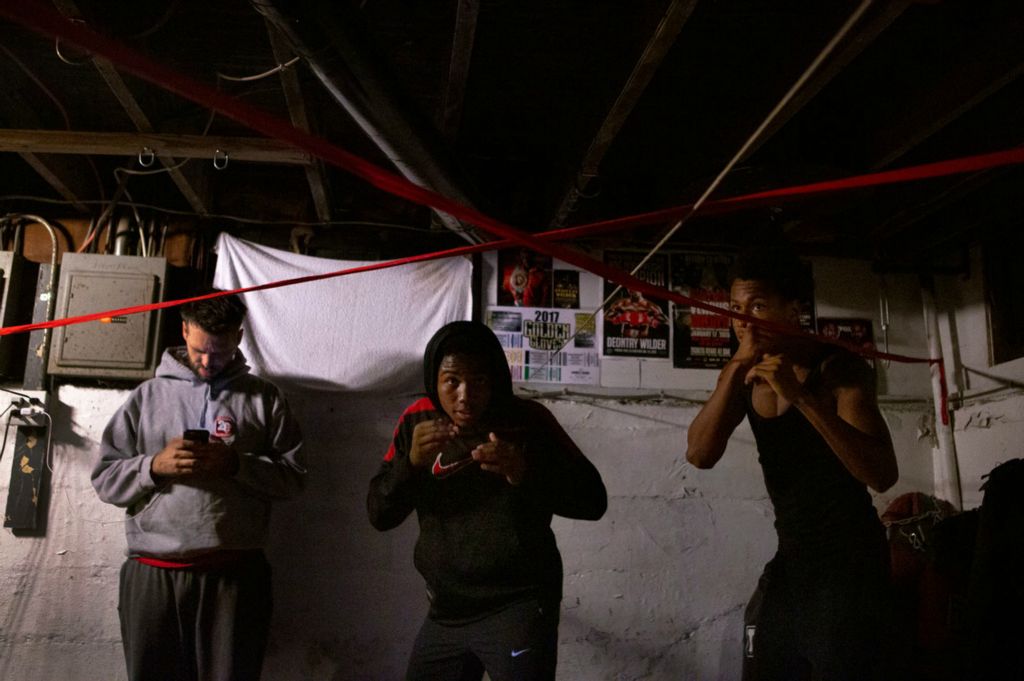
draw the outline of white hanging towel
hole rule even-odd
[[[422,355],[427,342],[437,329],[450,321],[470,319],[472,302],[471,262],[462,256],[365,272],[245,294],[243,298],[249,310],[241,347],[254,372],[287,387],[364,392],[414,392],[422,389]],[[304,276],[332,272],[372,263],[335,260],[300,255],[248,242],[223,233],[218,237],[214,286],[223,289],[235,289]]]

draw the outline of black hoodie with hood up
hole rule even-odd
[[[556,604],[562,597],[562,563],[550,525],[552,515],[596,521],[607,507],[606,490],[596,469],[583,455],[545,406],[515,397],[504,351],[491,329],[477,322],[460,321],[447,324],[430,339],[424,355],[424,379],[427,396],[410,405],[401,416],[392,441],[378,472],[369,485],[368,507],[371,523],[380,531],[397,527],[415,509],[421,527],[413,562],[426,581],[432,619],[449,622],[470,621],[531,597]],[[444,417],[437,391],[437,375],[445,351],[452,340],[486,358],[491,369],[492,399],[483,420],[488,431],[523,445],[527,466],[523,483],[514,487],[503,477],[471,465],[448,477],[435,477],[429,468],[414,468],[409,459],[413,430],[418,423]]]

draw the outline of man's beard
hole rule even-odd
[[[207,375],[201,374],[202,366],[195,362],[193,362],[186,352],[185,357],[185,363],[195,376],[200,380],[204,382],[208,382],[220,374],[224,367],[219,368],[214,371],[207,370]]]
[[[201,366],[191,361],[191,358],[188,362],[189,367],[192,371],[194,375],[198,378],[203,381],[207,381],[211,379],[214,375],[208,373],[205,377],[201,372],[202,368]]]

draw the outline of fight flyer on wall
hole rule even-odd
[[[600,376],[600,359],[595,336],[596,324],[591,313],[563,309],[512,307],[488,307],[486,321],[504,347],[514,382],[535,382],[598,385]]]
[[[872,320],[864,318],[846,318],[822,317],[817,320],[818,333],[826,338],[843,340],[853,343],[864,349],[871,350],[875,349]]]
[[[721,368],[727,364],[732,354],[732,343],[729,318],[686,305],[673,304],[673,366],[677,368]],[[729,272],[734,260],[734,255],[699,253],[672,253],[670,261],[672,290],[683,295],[709,304],[724,310],[729,308],[730,291]]]
[[[554,269],[553,274],[553,307],[557,308],[576,309],[580,308],[580,273],[576,270],[568,270]]]
[[[514,248],[498,251],[497,301],[499,305],[506,306],[548,308],[552,307],[552,258],[524,248]]]
[[[641,292],[621,288],[605,308],[603,328],[605,356],[617,356],[655,358],[669,358],[669,329],[668,302],[648,300]],[[666,288],[668,284],[668,256],[658,254],[651,258],[635,276],[655,286]],[[605,251],[605,264],[630,273],[644,257],[643,253],[633,252]],[[608,297],[617,288],[614,282],[604,281],[604,298]]]
[[[802,331],[809,333],[814,333],[816,326],[816,314],[813,289],[813,274],[811,262],[804,262],[806,282],[810,282],[810,289],[806,296],[799,302],[799,324]]]

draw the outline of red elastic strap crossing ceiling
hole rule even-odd
[[[424,255],[323,275],[316,275],[240,289],[235,292],[256,291],[440,257],[516,244],[538,251],[587,270],[627,288],[717,314],[772,328],[771,324],[662,289],[562,245],[522,232],[477,211],[408,181],[266,113],[163,66],[137,52],[64,17],[47,6],[33,0],[16,3],[0,3],[0,15],[50,37],[58,37],[111,61],[121,68],[178,95],[212,109],[256,131],[288,143],[361,178],[383,191],[449,214],[506,241]],[[762,201],[974,171],[1024,161],[1024,149],[1015,149],[916,167],[757,193],[705,204],[705,208],[715,212]],[[171,307],[188,301],[228,294],[223,293],[124,309],[0,330],[1,335]],[[576,235],[658,222],[689,212],[690,207],[684,206],[575,228]],[[866,351],[840,341],[832,342],[868,356],[902,362],[936,362],[940,360]],[[792,333],[789,329],[774,327],[776,331]],[[564,234],[573,230],[557,230]]]

